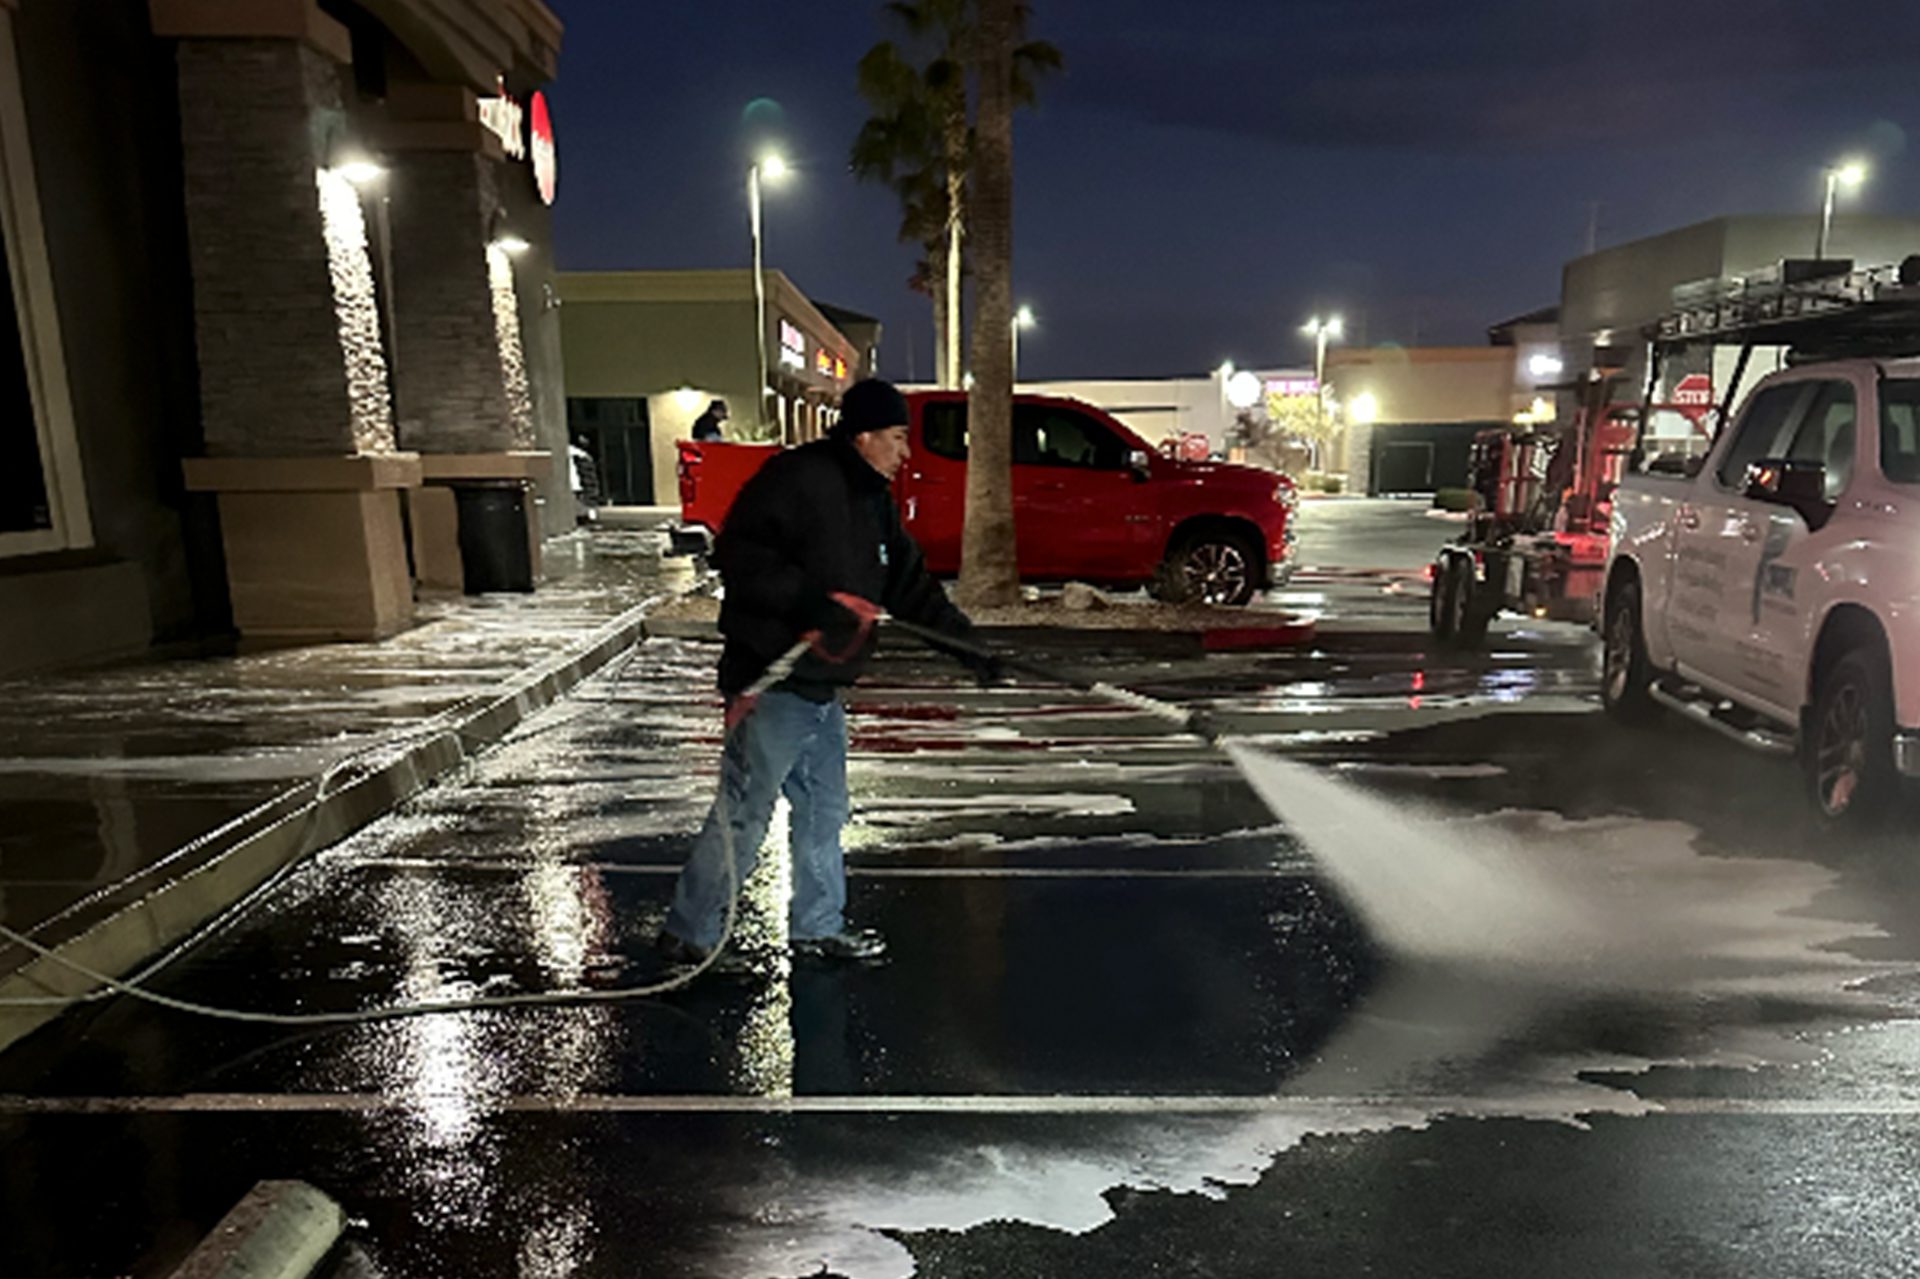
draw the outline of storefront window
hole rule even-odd
[[[49,531],[53,526],[33,404],[28,379],[7,253],[0,252],[0,534]]]

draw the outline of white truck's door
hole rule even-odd
[[[1702,677],[1708,682],[1737,688],[1745,686],[1738,673],[1751,661],[1753,588],[1769,536],[1768,517],[1775,509],[1744,498],[1747,467],[1756,461],[1783,455],[1815,386],[1812,382],[1791,380],[1773,383],[1755,394],[1734,426],[1731,439],[1712,456],[1676,513],[1676,558],[1668,614],[1674,656],[1684,674]]]
[[[1806,675],[1807,609],[1817,604],[1815,574],[1844,553],[1844,543],[1859,533],[1841,521],[1813,530],[1798,511],[1766,503],[1748,502],[1750,517],[1766,529],[1751,585],[1748,611],[1753,625],[1739,675],[1739,689],[1782,712],[1796,716],[1804,699]],[[1798,461],[1819,462],[1824,468],[1826,501],[1836,505],[1846,496],[1855,476],[1860,405],[1870,398],[1854,381],[1831,377],[1819,381],[1787,448],[1779,456]]]

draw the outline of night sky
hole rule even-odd
[[[1596,201],[1601,247],[1723,213],[1808,212],[1818,208],[1823,164],[1858,153],[1874,161],[1872,180],[1839,211],[1919,212],[1920,2],[1906,0],[1033,0],[1032,35],[1060,46],[1068,66],[1017,125],[1016,300],[1033,305],[1042,326],[1022,339],[1023,377],[1132,377],[1204,372],[1226,357],[1248,366],[1311,362],[1297,326],[1313,311],[1338,311],[1370,341],[1479,343],[1488,324],[1557,300],[1562,262],[1584,250]],[[853,88],[856,60],[891,28],[870,0],[550,0],[568,27],[552,97],[562,157],[557,244],[563,269],[745,266],[749,260],[743,175],[756,135],[742,116],[750,101],[773,98],[785,113],[779,137],[798,174],[767,200],[768,259],[814,297],[882,317],[888,377],[930,376],[929,305],[905,286],[918,250],[897,244],[898,211],[890,191],[853,180],[846,151],[867,111]]]

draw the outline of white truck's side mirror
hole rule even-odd
[[[1746,472],[1745,495],[1750,499],[1789,507],[1800,513],[1812,530],[1822,527],[1833,512],[1833,504],[1827,500],[1825,492],[1826,480],[1824,464],[1816,461],[1781,458],[1761,459],[1750,464]]]

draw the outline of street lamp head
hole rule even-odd
[[[1330,338],[1340,338],[1343,333],[1343,323],[1340,317],[1336,316],[1330,319],[1325,326],[1325,331]]]
[[[336,166],[336,172],[347,181],[357,187],[365,187],[380,180],[386,173],[386,168],[367,158],[357,158],[348,160]]]
[[[1321,332],[1322,322],[1319,316],[1314,316],[1302,327],[1301,332],[1308,337],[1316,336]]]
[[[778,153],[768,153],[759,160],[758,164],[762,177],[769,181],[778,181],[783,179],[791,172],[787,163]]]
[[[1017,327],[1024,329],[1030,329],[1037,323],[1035,315],[1031,307],[1023,305],[1019,308],[1014,317],[1014,322]]]
[[[1856,160],[1844,163],[1831,171],[1838,184],[1849,189],[1857,188],[1864,182],[1868,174],[1866,163]]]

